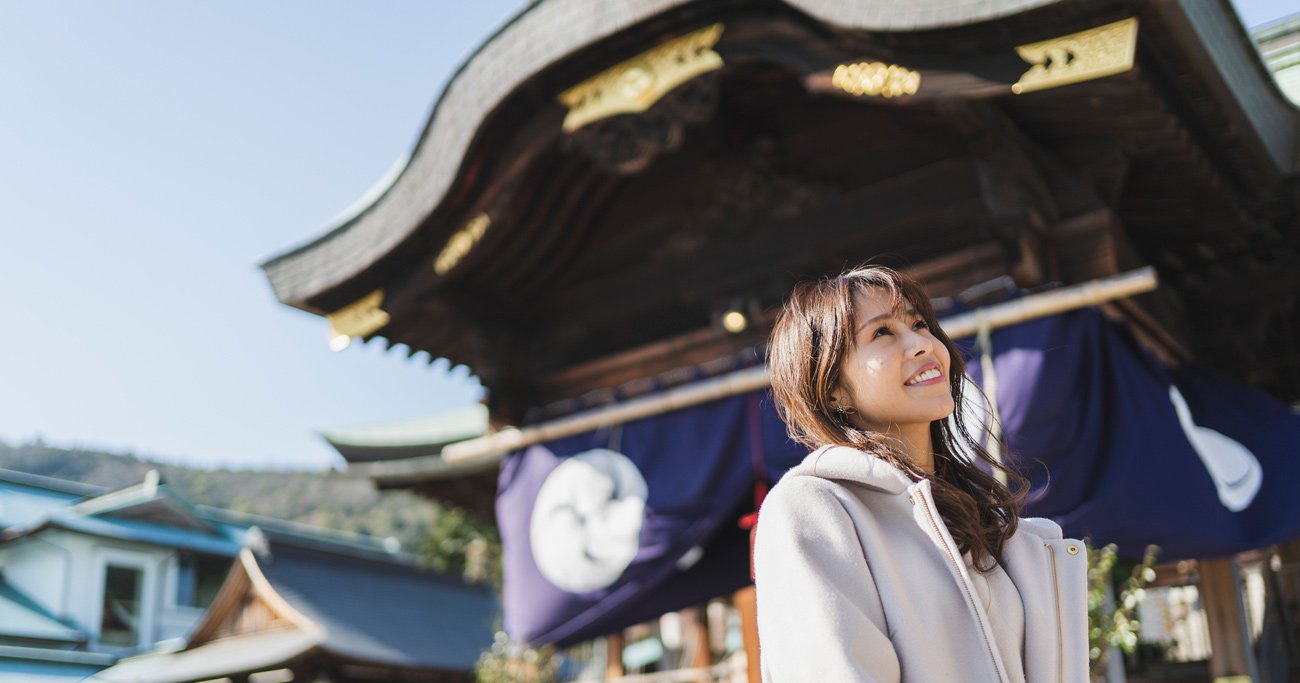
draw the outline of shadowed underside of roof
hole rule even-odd
[[[1288,401],[1300,398],[1300,359],[1294,334],[1300,312],[1300,112],[1283,96],[1227,0],[1181,3],[1151,0],[931,1],[548,0],[532,6],[484,44],[450,82],[402,173],[371,204],[323,237],[264,264],[281,301],[326,316],[337,339],[373,341],[469,366],[485,387],[492,430],[533,423],[550,405],[600,404],[602,394],[639,395],[672,385],[679,370],[705,367],[762,346],[776,308],[795,283],[868,261],[909,270],[939,299],[1005,276],[1027,289],[1080,283],[1147,266],[1158,271],[1159,290],[1125,301],[1129,315],[1181,352]],[[337,448],[378,480],[391,481],[417,459],[439,478],[454,472],[427,439],[397,431],[326,435]],[[908,75],[912,88],[887,93],[843,80],[850,71]],[[640,75],[652,96],[622,99],[606,79]],[[749,321],[736,332],[721,323],[733,311]],[[1204,335],[1203,329],[1250,330],[1248,334]],[[1107,69],[1070,71],[1101,60]]]
[[[386,188],[370,193],[374,200],[326,232],[261,264],[281,301],[316,312],[309,300],[352,279],[390,253],[439,208],[465,162],[484,118],[534,75],[582,49],[665,13],[703,4],[684,0],[551,0],[533,4],[505,25],[469,58],[444,90],[408,162]],[[1211,0],[1186,6],[1186,39],[1203,43],[1229,74],[1223,95],[1249,105],[1245,112],[1253,130],[1241,132],[1262,136],[1278,172],[1293,173],[1298,162],[1294,143],[1296,112],[1279,95],[1227,0]],[[784,4],[837,30],[859,33],[921,33],[988,22],[1049,7],[1068,6],[1061,14],[1081,11],[1077,8],[1112,6],[1113,2],[1064,2],[1060,0],[993,0],[978,3],[961,0],[914,0],[910,2],[845,2],[838,0],[786,0]],[[1197,66],[1213,69],[1213,63]]]

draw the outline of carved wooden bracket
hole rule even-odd
[[[448,240],[434,262],[434,270],[439,275],[444,275],[456,267],[459,263],[473,248],[485,234],[491,223],[490,217],[485,213],[480,213],[474,217],[455,233]]]
[[[384,295],[384,289],[377,289],[364,297],[326,316],[330,326],[330,335],[332,339],[344,337],[350,338],[367,336],[379,330],[389,322],[389,314],[380,308]]]
[[[1015,49],[1022,59],[1032,65],[1011,88],[1013,93],[1020,94],[1086,81],[1129,71],[1133,68],[1138,26],[1136,17],[1123,20],[1077,33],[1019,46]]]
[[[723,24],[718,23],[666,42],[640,55],[610,68],[560,94],[557,99],[570,109],[562,125],[563,132],[570,133],[592,122],[619,114],[644,112],[666,94],[683,83],[704,73],[718,69],[723,65],[722,57],[712,49],[720,38],[724,28]]]

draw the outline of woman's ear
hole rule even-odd
[[[831,388],[827,395],[832,408],[849,408],[852,402],[850,393],[842,382]]]
[[[849,393],[841,386],[834,389],[829,393],[828,398],[832,409],[841,416],[852,414],[856,412],[851,404],[849,397]]]

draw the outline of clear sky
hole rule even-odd
[[[470,51],[525,4],[522,0],[422,1],[258,0],[0,0],[0,439],[13,445],[39,436],[53,445],[80,445],[205,466],[323,468],[342,462],[314,431],[400,420],[470,405],[482,391],[465,370],[373,344],[329,352],[325,321],[278,304],[255,263],[308,238],[366,192],[412,146],[444,84]],[[1245,24],[1254,26],[1295,10],[1292,0],[1237,0]]]

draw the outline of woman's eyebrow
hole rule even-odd
[[[857,328],[859,333],[864,329],[881,320],[893,318],[896,316],[896,311],[891,311],[876,316],[866,321]],[[908,308],[903,312],[905,317],[917,317],[917,312],[915,308]]]

